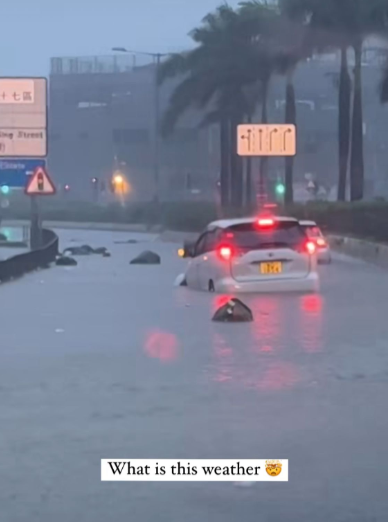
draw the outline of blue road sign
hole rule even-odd
[[[34,171],[38,167],[46,168],[46,160],[42,159],[13,159],[5,160],[0,160],[0,187],[5,185],[11,188],[23,188],[26,186],[28,178]]]

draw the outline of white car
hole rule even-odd
[[[181,257],[191,257],[186,272],[180,279],[180,283],[194,289],[221,293],[294,291],[301,292],[315,292],[319,290],[319,277],[317,271],[316,244],[309,240],[299,222],[293,218],[273,216],[260,218],[245,218],[215,221],[208,226],[195,243],[186,245],[180,252]]]
[[[317,222],[311,221],[303,220],[299,221],[300,225],[304,228],[307,235],[310,239],[316,243],[317,247],[317,258],[319,263],[323,263],[328,264],[332,261],[330,247],[323,234],[321,230],[316,223]]]

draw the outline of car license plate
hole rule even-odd
[[[265,275],[269,275],[278,274],[282,273],[282,263],[280,262],[263,262],[261,263],[260,264],[260,273]]]

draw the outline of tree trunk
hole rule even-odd
[[[338,197],[338,201],[346,201],[346,192],[347,174],[349,158],[350,143],[351,91],[351,81],[348,69],[347,54],[347,47],[343,47],[341,50],[341,66],[339,84],[339,98],[338,105],[339,109],[338,120],[338,135],[339,157]]]
[[[291,68],[287,73],[286,84],[286,96],[285,119],[285,123],[296,125],[296,107],[295,90],[293,82],[295,68]],[[285,161],[285,204],[293,204],[293,177],[294,157],[290,156],[286,156]]]
[[[267,193],[267,180],[268,160],[268,156],[261,156],[259,170],[260,168],[259,177],[259,199]],[[267,108],[268,101],[268,97],[269,79],[265,79],[263,82],[262,103],[262,107],[261,124],[268,124],[268,106]]]
[[[362,52],[362,42],[357,42],[354,47],[355,55],[354,84],[353,110],[352,121],[352,141],[351,146],[350,169],[351,195],[351,200],[355,201],[363,199],[364,185],[364,166],[363,143],[363,121],[362,98],[362,74],[361,70]]]
[[[237,151],[237,127],[241,120],[237,114],[231,118],[230,133],[230,157],[231,179],[231,199],[232,205],[236,211],[242,209],[243,185],[243,168],[242,157],[238,156]]]
[[[223,116],[220,123],[220,165],[221,173],[220,171],[221,195],[221,207],[224,209],[228,207],[230,203],[230,161],[229,152],[230,148],[229,143],[229,129],[230,125],[227,117]]]

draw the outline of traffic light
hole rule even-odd
[[[10,187],[7,185],[2,185],[1,188],[1,193],[4,195],[8,195],[10,191]]]
[[[285,193],[285,186],[283,182],[278,181],[275,186],[275,189],[276,195],[281,196],[283,196]]]

